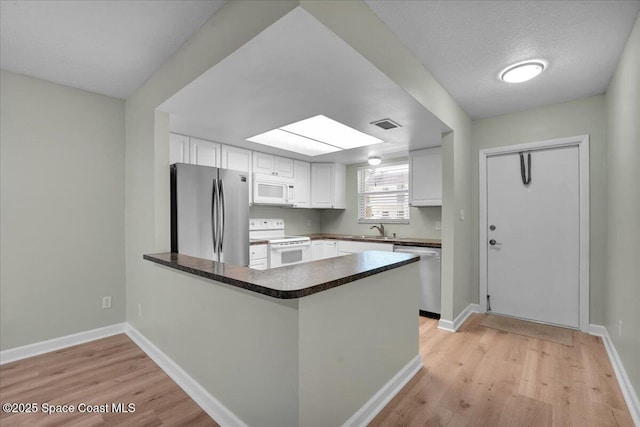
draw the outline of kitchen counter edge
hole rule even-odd
[[[370,251],[266,270],[256,270],[176,253],[144,254],[143,259],[174,269],[279,299],[291,299],[304,297],[352,282],[373,275],[419,261],[420,257],[410,254],[387,252]],[[300,284],[298,289],[279,289],[275,287],[279,283],[299,282],[307,279],[308,284]]]
[[[316,233],[312,234],[307,234],[301,235],[309,237],[313,240],[340,240],[364,242],[379,243],[385,243],[403,246],[410,246],[423,247],[440,248],[442,247],[441,240],[436,239],[416,238],[412,237],[400,238],[401,237],[393,238],[386,238],[368,237],[364,238],[358,236],[328,233]]]

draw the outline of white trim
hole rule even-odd
[[[206,390],[194,379],[175,362],[138,331],[131,325],[127,323],[125,332],[129,337],[135,343],[176,383],[212,418],[219,424],[224,427],[229,426],[248,427],[243,421]]]
[[[640,401],[637,395],[620,359],[614,344],[605,326],[599,325],[589,324],[588,334],[601,337],[609,358],[626,403],[632,418],[636,426],[640,426]]]
[[[462,326],[469,316],[473,313],[481,313],[483,312],[479,304],[470,304],[460,313],[456,317],[453,322],[448,320],[441,319],[439,320],[438,329],[444,330],[450,332],[455,332]]]
[[[536,150],[569,146],[577,146],[579,150],[580,214],[580,264],[579,279],[580,283],[579,294],[579,306],[580,330],[586,333],[589,328],[589,256],[590,246],[589,217],[590,213],[589,196],[589,135],[581,135],[571,137],[493,148],[479,150],[479,232],[480,306],[483,313],[487,311],[487,253],[486,249],[487,233],[487,171],[486,166],[487,158],[491,156],[529,150]]]
[[[421,356],[419,353],[397,373],[357,411],[343,424],[343,427],[356,427],[368,425],[373,419],[404,386],[412,379],[423,366]]]
[[[0,365],[46,353],[77,345],[118,334],[125,332],[125,327],[126,323],[120,323],[73,334],[60,337],[1,351],[0,352]]]

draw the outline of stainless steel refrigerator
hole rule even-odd
[[[171,251],[178,253],[236,265],[249,266],[249,233],[248,226],[249,220],[248,187],[250,180],[245,172],[179,163],[170,166],[171,186]]]

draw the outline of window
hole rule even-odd
[[[358,207],[360,223],[409,223],[409,186],[408,163],[394,163],[392,164],[385,164],[375,167],[362,167],[358,169]]]

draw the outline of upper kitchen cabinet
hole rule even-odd
[[[182,135],[170,133],[170,143],[169,162],[170,164],[179,163],[189,163],[190,151],[190,137]]]
[[[311,191],[310,184],[311,164],[307,162],[296,160],[294,160],[294,207],[299,208],[307,208],[311,207],[311,198],[310,193]]]
[[[332,163],[311,163],[311,208],[324,208],[345,209],[346,205],[346,168],[344,164]]]
[[[252,175],[252,151],[246,149],[225,145],[223,144],[221,148],[221,167],[225,169],[230,169],[248,173],[249,184],[249,204],[252,203],[253,184]]]
[[[294,178],[294,163],[293,159],[285,158],[281,157],[258,152],[253,152],[253,172],[256,173],[271,175],[275,175],[281,177]]]
[[[252,170],[252,152],[249,150],[232,146],[223,145],[221,151],[221,168],[236,170],[251,174]]]
[[[410,174],[410,202],[411,206],[442,206],[442,146],[424,149],[409,152]]]
[[[220,167],[220,162],[221,144],[196,138],[186,136],[177,134],[170,134],[170,146],[169,163],[187,163],[213,167]]]
[[[198,165],[214,167],[220,167],[220,162],[221,144],[195,138],[190,138],[190,163]]]

